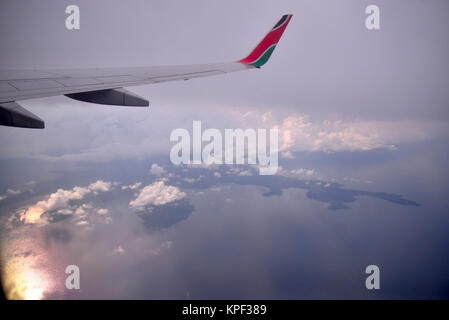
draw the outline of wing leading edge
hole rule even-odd
[[[267,62],[275,48],[292,17],[291,15],[284,15],[256,47],[246,58],[229,63],[147,67],[121,68],[65,69],[45,70],[0,70],[0,125],[29,128],[44,128],[44,122],[38,117],[20,106],[16,101],[58,95],[65,95],[73,99],[100,104],[130,106],[148,106],[148,101],[124,89],[126,87],[179,80],[185,80],[222,74],[250,69],[259,68]]]

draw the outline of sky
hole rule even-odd
[[[207,78],[126,88],[151,101],[149,109],[97,105],[75,101],[62,96],[20,101],[21,105],[46,121],[45,130],[0,127],[2,146],[0,153],[0,235],[2,282],[6,297],[13,299],[409,299],[449,299],[448,161],[449,41],[447,37],[449,8],[447,1],[189,1],[26,1],[0,1],[0,69],[72,68],[168,65],[234,61],[245,56],[284,13],[294,16],[269,62],[263,68]],[[277,128],[279,132],[279,170],[274,176],[261,176],[253,165],[175,165],[170,162],[170,132],[181,127],[191,132],[193,120],[200,120],[204,128]],[[81,30],[65,30],[65,6],[76,3],[80,8]],[[372,3],[380,6],[380,30],[370,31],[365,28],[365,8]],[[65,269],[69,264],[80,267],[80,290],[67,290]],[[381,289],[367,291],[365,267],[379,265]]]

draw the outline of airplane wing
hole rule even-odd
[[[149,106],[148,101],[124,89],[126,87],[178,80],[185,80],[222,74],[250,69],[259,68],[267,62],[292,17],[291,15],[284,15],[249,55],[245,58],[238,61],[227,63],[148,67],[114,68],[70,69],[40,70],[0,70],[0,125],[29,128],[45,128],[44,121],[19,105],[16,101],[20,100],[59,95],[65,95],[73,99],[100,104],[130,106]]]

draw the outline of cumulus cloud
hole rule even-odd
[[[50,211],[67,208],[70,200],[79,200],[84,198],[91,191],[87,188],[77,186],[70,190],[59,189],[55,192],[51,194],[46,200],[39,201],[36,206],[46,211]]]
[[[28,224],[43,223],[44,221],[40,219],[42,215],[45,211],[41,208],[37,206],[31,206],[31,207],[23,209],[18,212],[19,216],[19,221],[24,222],[22,223]]]
[[[166,172],[162,167],[155,163],[153,163],[150,170],[151,174],[159,176],[165,174]]]
[[[95,195],[101,192],[106,192],[111,190],[112,183],[99,180],[86,187],[81,187],[75,186],[74,188],[67,190],[63,189],[59,189],[55,192],[51,194],[44,200],[38,201],[36,204],[24,209],[19,210],[19,220],[25,223],[46,223],[45,219],[41,219],[41,216],[46,212],[52,212],[56,215],[68,215],[73,214],[80,219],[85,218],[87,214],[86,210],[93,208],[90,204],[83,204],[78,206],[70,205],[70,201],[75,200],[82,200],[87,195],[91,193]]]
[[[269,112],[262,114],[257,111],[250,111],[242,115],[241,125],[245,127],[274,128],[279,129],[279,151],[281,156],[285,158],[294,158],[294,152],[305,151],[321,151],[328,152],[351,151],[366,151],[380,148],[395,149],[398,144],[415,142],[424,140],[440,134],[445,130],[441,124],[413,120],[393,121],[362,120],[358,119],[353,120],[339,119],[335,120],[313,121],[309,116],[301,114],[291,114],[284,117]]]
[[[106,215],[110,212],[109,211],[108,209],[100,208],[102,209],[98,209],[97,212],[98,214],[102,215]]]
[[[143,188],[140,192],[136,199],[130,202],[129,206],[134,209],[141,209],[149,205],[153,205],[157,206],[162,205],[179,200],[185,197],[186,193],[183,192],[178,188],[174,186],[165,185],[164,181],[157,181]]]
[[[387,133],[385,129],[392,129],[387,127],[385,123],[367,122],[363,122],[324,121],[320,123],[314,123],[304,116],[292,116],[283,120],[281,124],[274,127],[280,130],[280,150],[283,155],[291,158],[294,151],[323,151],[327,152],[338,151],[365,151],[380,148],[394,149],[394,140]]]
[[[89,185],[88,189],[91,191],[96,192],[106,192],[111,190],[112,184],[111,182],[107,182],[100,180],[97,181]]]

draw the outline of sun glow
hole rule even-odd
[[[6,297],[13,300],[40,300],[46,298],[46,293],[51,292],[55,286],[55,278],[51,269],[48,265],[49,258],[47,254],[41,250],[35,239],[18,239],[12,242],[7,246],[3,246],[3,254],[4,268],[2,274],[3,281]]]
[[[26,209],[21,213],[20,220],[21,221],[25,223],[36,223],[40,221],[40,217],[44,212],[45,211],[41,208],[37,206],[32,206]]]
[[[39,300],[44,298],[45,291],[50,288],[51,281],[44,273],[37,270],[28,265],[19,266],[18,263],[12,263],[7,269],[5,283],[5,288],[12,288],[9,292],[7,290],[7,295],[9,299],[18,300],[24,299],[27,300]]]

